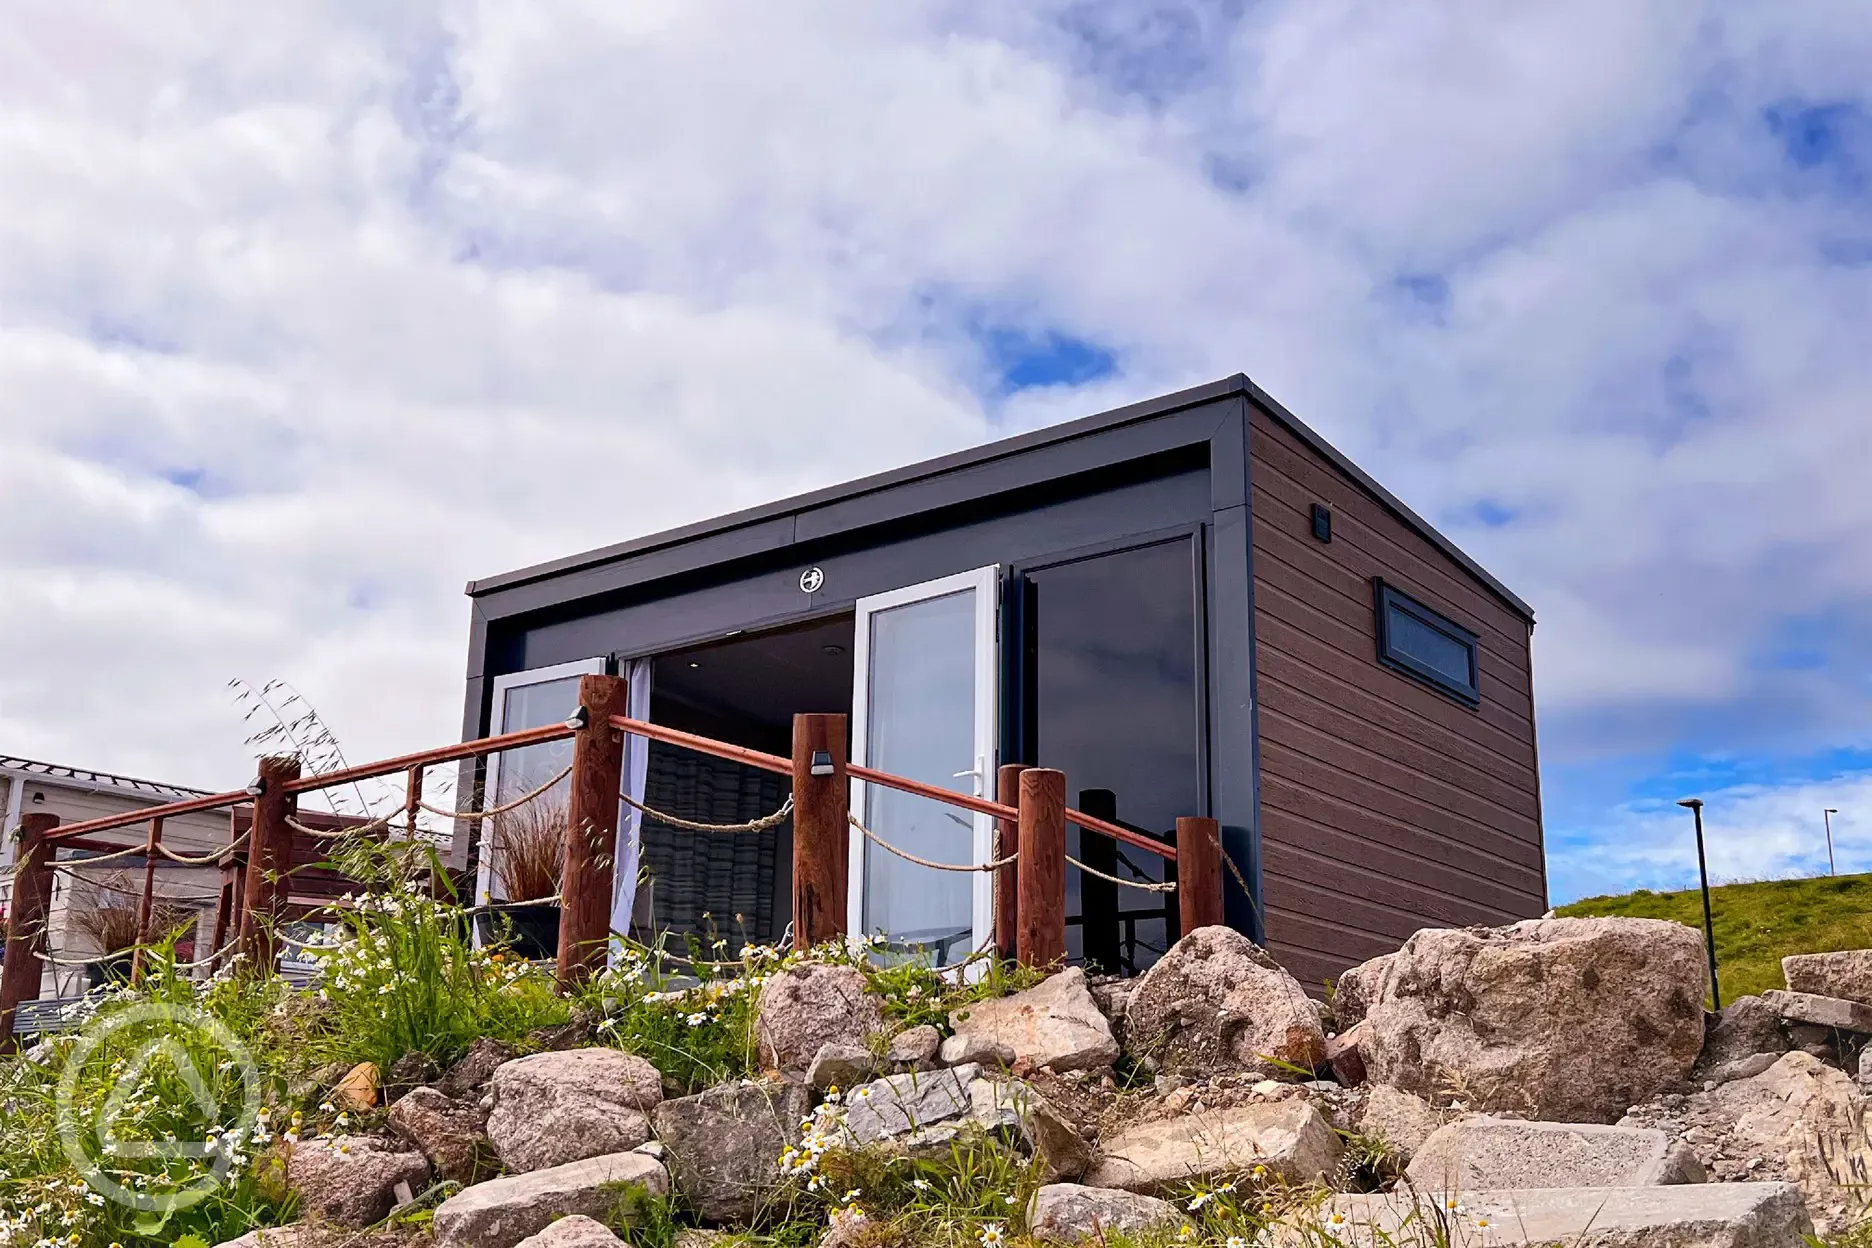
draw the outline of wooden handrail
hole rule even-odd
[[[609,721],[613,727],[637,735],[692,749],[702,753],[777,774],[792,775],[792,760],[744,747],[738,746],[625,716],[611,716]]]
[[[621,730],[779,774],[792,774],[792,763],[788,759],[623,716],[611,716],[610,723]],[[949,804],[998,819],[1018,820],[1018,811],[1012,806],[854,764],[847,769],[851,777]],[[1065,812],[1069,822],[1172,861],[1176,860],[1176,848],[1115,824],[1075,810]]]
[[[501,751],[573,737],[575,730],[566,724],[552,724],[410,754],[336,771],[305,776],[286,785],[286,793],[293,794],[314,791],[367,779],[373,779],[418,767],[463,760]]]

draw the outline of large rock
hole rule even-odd
[[[1402,1163],[1410,1162],[1419,1148],[1439,1129],[1443,1121],[1437,1110],[1427,1102],[1413,1094],[1384,1085],[1375,1085],[1370,1088],[1358,1121],[1359,1132],[1384,1141]]]
[[[1782,1159],[1788,1178],[1807,1192],[1811,1208],[1836,1220],[1865,1202],[1865,1175],[1872,1172],[1872,1142],[1865,1131],[1864,1106],[1849,1076],[1803,1052],[1787,1053],[1761,1075],[1720,1086],[1706,1098],[1734,1122],[1734,1134],[1747,1152]]]
[[[1295,979],[1245,936],[1229,927],[1199,928],[1180,939],[1140,980],[1128,1004],[1128,1039],[1134,1055],[1157,1060],[1170,1072],[1199,1074],[1243,1070],[1274,1077],[1290,1075],[1294,1067],[1311,1070],[1325,1062],[1325,1038],[1316,1008]]]
[[[943,1040],[938,1055],[939,1064],[946,1066],[973,1064],[985,1067],[1007,1067],[1014,1063],[1016,1056],[1012,1048],[986,1035],[954,1035]]]
[[[1721,1082],[1759,1072],[1792,1046],[1781,1029],[1778,1011],[1760,996],[1749,995],[1737,998],[1724,1007],[1713,1024],[1707,1027],[1704,1045],[1693,1073],[1693,1081],[1715,1080]],[[1745,1064],[1764,1054],[1772,1054],[1767,1061],[1742,1074]]]
[[[1273,1239],[1278,1248],[1310,1248],[1324,1241],[1352,1248],[1390,1248],[1444,1241],[1430,1229],[1449,1224],[1448,1244],[1522,1246],[1529,1248],[1806,1248],[1811,1225],[1796,1187],[1777,1183],[1740,1183],[1669,1187],[1529,1190],[1463,1193],[1460,1213],[1439,1212],[1434,1199],[1408,1193],[1338,1196],[1286,1226]]]
[[[1762,994],[1763,1000],[1786,1022],[1863,1035],[1872,1035],[1872,1007],[1853,1000],[1792,991],[1768,990]]]
[[[541,1053],[510,1061],[497,1068],[491,1081],[494,1104],[485,1131],[504,1165],[512,1171],[537,1170],[586,1158],[628,1151],[651,1138],[647,1112],[662,1100],[662,1079],[656,1068],[642,1058],[603,1047]]]
[[[1093,1150],[1064,1113],[1026,1082],[1013,1079],[1002,1081],[976,1077],[969,1085],[971,1109],[966,1119],[989,1129],[1011,1129],[1021,1146],[1036,1159],[1042,1181],[1048,1183],[1080,1177],[1093,1161]]]
[[[884,1025],[880,1000],[866,991],[865,977],[854,967],[807,964],[773,974],[762,988],[757,1007],[757,1037],[760,1059],[768,1068],[803,1073],[827,1043],[864,1045],[868,1037]]]
[[[587,1216],[575,1214],[550,1223],[546,1228],[522,1241],[519,1248],[623,1248],[623,1242],[603,1223]]]
[[[1475,1118],[1442,1126],[1417,1149],[1405,1173],[1421,1192],[1442,1193],[1543,1188],[1654,1186],[1704,1182],[1705,1173],[1692,1151],[1662,1131],[1591,1124],[1567,1124]]]
[[[1347,1030],[1364,1020],[1369,1011],[1370,1004],[1376,999],[1382,979],[1397,954],[1393,953],[1379,956],[1349,969],[1335,981],[1332,1002],[1335,1024],[1340,1031]]]
[[[520,1055],[512,1046],[493,1038],[481,1037],[473,1041],[463,1057],[443,1075],[436,1086],[443,1094],[457,1100],[478,1101],[498,1068]]]
[[[484,1117],[476,1106],[449,1098],[434,1088],[418,1087],[397,1101],[388,1112],[388,1124],[392,1131],[416,1147],[434,1168],[439,1177],[466,1185],[497,1172],[491,1147],[482,1129]]]
[[[1630,1106],[1687,1077],[1704,1044],[1704,950],[1700,934],[1679,924],[1645,918],[1537,919],[1495,929],[1426,929],[1414,934],[1397,955],[1368,1014],[1364,1055],[1369,1078],[1431,1099],[1460,1099],[1475,1110],[1510,1111],[1556,1121],[1612,1122]]]
[[[821,1046],[807,1068],[806,1081],[814,1089],[823,1092],[836,1088],[845,1089],[870,1080],[878,1074],[879,1060],[869,1049],[858,1045],[830,1042]]]
[[[650,1197],[669,1194],[668,1175],[658,1160],[633,1152],[602,1156],[477,1184],[464,1189],[437,1206],[431,1224],[437,1248],[511,1248],[548,1227],[556,1219],[574,1214],[601,1219],[620,1207],[622,1197],[633,1187]]]
[[[710,1223],[752,1219],[764,1195],[780,1180],[778,1157],[800,1135],[800,1122],[811,1108],[809,1091],[798,1083],[745,1081],[717,1086],[699,1094],[663,1102],[652,1112],[656,1136],[665,1148],[672,1179],[698,1217]]]
[[[885,1055],[885,1061],[900,1069],[907,1067],[922,1069],[934,1063],[943,1040],[941,1032],[933,1025],[925,1024],[905,1029],[892,1038]]]
[[[846,1099],[846,1129],[861,1147],[895,1140],[968,1115],[974,1107],[968,1086],[978,1073],[977,1067],[965,1066],[890,1076],[853,1089]]]
[[[1082,968],[1072,968],[1054,975],[1034,988],[1003,998],[978,1002],[950,1014],[951,1031],[957,1036],[983,1038],[1013,1051],[1017,1063],[1063,1071],[1110,1066],[1120,1054],[1108,1020],[1090,993]]]
[[[1845,999],[1872,1007],[1872,949],[1856,949],[1837,952],[1795,955],[1783,958],[1781,963],[1788,991]]]
[[[1115,1189],[1093,1187],[1070,1183],[1055,1183],[1040,1187],[1029,1204],[1028,1221],[1032,1236],[1075,1243],[1087,1238],[1101,1242],[1110,1233],[1133,1236],[1180,1225],[1185,1219],[1175,1205],[1156,1197]]]
[[[354,1136],[303,1141],[293,1147],[288,1164],[288,1184],[299,1193],[307,1209],[325,1221],[349,1228],[362,1228],[383,1220],[397,1204],[397,1185],[406,1184],[412,1195],[426,1186],[431,1167],[419,1153],[396,1151],[374,1137]]]
[[[1222,1174],[1264,1166],[1274,1176],[1300,1184],[1319,1181],[1334,1170],[1341,1149],[1338,1138],[1317,1109],[1302,1099],[1201,1112],[1135,1125],[1101,1142],[1100,1153],[1084,1176],[1088,1185],[1154,1193]]]

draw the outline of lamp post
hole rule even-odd
[[[1826,837],[1829,860],[1829,876],[1836,874],[1833,845],[1830,829],[1830,815],[1838,812],[1837,808],[1825,808],[1822,813],[1826,828]]]
[[[1702,815],[1703,801],[1699,798],[1681,799],[1677,804],[1692,810],[1695,820],[1696,839],[1701,887],[1705,935],[1713,1004],[1716,1011],[1720,1011],[1722,1007],[1718,977],[1717,963],[1705,852]]]

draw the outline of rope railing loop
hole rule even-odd
[[[780,825],[790,818],[794,810],[794,797],[790,793],[780,808],[771,814],[741,823],[719,824],[690,820],[663,812],[638,801],[626,793],[620,792],[620,800],[648,817],[684,830],[733,834],[762,832]]]
[[[1161,883],[1123,879],[1093,868],[1068,855],[1065,859],[1067,863],[1092,876],[1118,885],[1146,892],[1165,894],[1174,892],[1177,886],[1174,881]]]
[[[943,863],[922,858],[891,844],[860,822],[857,817],[848,814],[848,821],[852,827],[881,848],[909,862],[932,869],[963,873],[992,872],[1017,862],[1019,855],[1018,851],[1006,857],[983,864],[961,864]]]
[[[185,866],[205,866],[217,864],[223,856],[239,848],[246,843],[250,836],[251,832],[245,832],[226,845],[205,856],[191,857],[178,854],[165,845],[159,843],[156,848],[159,854],[170,862]]]
[[[308,826],[289,816],[283,820],[292,831],[320,840],[337,840],[362,835],[366,835],[385,829],[401,813],[400,809],[396,814],[375,819],[368,822],[334,829],[321,829]]]
[[[482,820],[508,813],[543,795],[571,774],[573,766],[569,763],[562,771],[537,788],[507,803],[481,811],[440,808],[420,799],[415,803],[423,810],[441,817],[466,820]]]
[[[107,854],[56,861],[52,864],[54,870],[66,870],[70,868],[99,865],[127,857],[143,855],[146,851],[145,845],[138,844]]]

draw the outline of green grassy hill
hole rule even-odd
[[[1779,963],[1784,955],[1872,947],[1872,874],[1723,885],[1710,890],[1723,1000],[1785,986]],[[1563,917],[1621,916],[1668,919],[1702,929],[1700,891],[1657,893],[1644,890],[1621,896],[1589,898],[1557,909]]]

